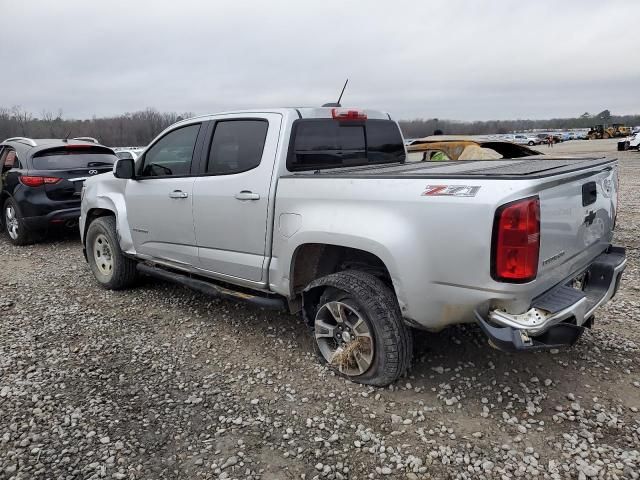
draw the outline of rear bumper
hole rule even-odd
[[[583,279],[583,288],[579,289],[573,287],[574,278],[558,285],[535,299],[527,312],[517,315],[497,310],[490,311],[487,318],[475,311],[476,320],[495,348],[506,351],[541,350],[571,346],[579,339],[585,328],[590,326],[593,320],[595,310],[614,297],[618,289],[622,274],[626,266],[626,252],[624,248],[612,246],[597,257],[579,277]]]
[[[80,208],[70,208],[72,209],[56,210],[44,215],[39,216],[25,217],[23,220],[26,226],[30,230],[44,230],[52,226],[60,225],[69,222],[76,222],[80,216]]]

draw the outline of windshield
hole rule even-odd
[[[295,121],[292,145],[287,162],[287,168],[291,171],[314,170],[347,166],[357,166],[373,164],[404,162],[406,154],[402,137],[396,122],[389,120],[345,121],[341,122],[333,119],[304,119]]]

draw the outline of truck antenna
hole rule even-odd
[[[348,77],[345,82],[339,97],[337,102],[338,106],[342,106],[340,104],[342,97],[344,93],[349,80]]]
[[[348,78],[347,78],[344,84],[341,92],[337,102],[335,103],[327,103],[322,105],[322,107],[341,107],[340,103],[344,93],[349,80]]]

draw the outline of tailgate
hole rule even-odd
[[[571,177],[544,183],[539,194],[541,211],[540,216],[541,240],[538,279],[558,282],[584,270],[592,260],[609,246],[612,240],[617,202],[617,164],[611,163],[604,166],[599,166]]]

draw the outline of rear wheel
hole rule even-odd
[[[313,333],[315,341],[315,348],[321,362],[327,365],[337,373],[355,382],[379,386],[386,386],[393,382],[405,372],[409,366],[412,352],[412,338],[411,331],[404,323],[394,293],[378,278],[370,274],[358,271],[346,271],[329,275],[321,280],[324,290],[318,303],[313,321]]]
[[[3,219],[5,230],[9,236],[9,240],[15,245],[26,245],[31,241],[31,237],[24,223],[24,221],[19,209],[15,201],[10,199],[5,202],[3,211],[4,213]]]
[[[91,269],[96,279],[103,288],[114,290],[124,289],[132,285],[136,278],[136,262],[123,254],[117,239],[115,217],[110,216],[96,218],[88,227],[86,239],[87,258]]]

